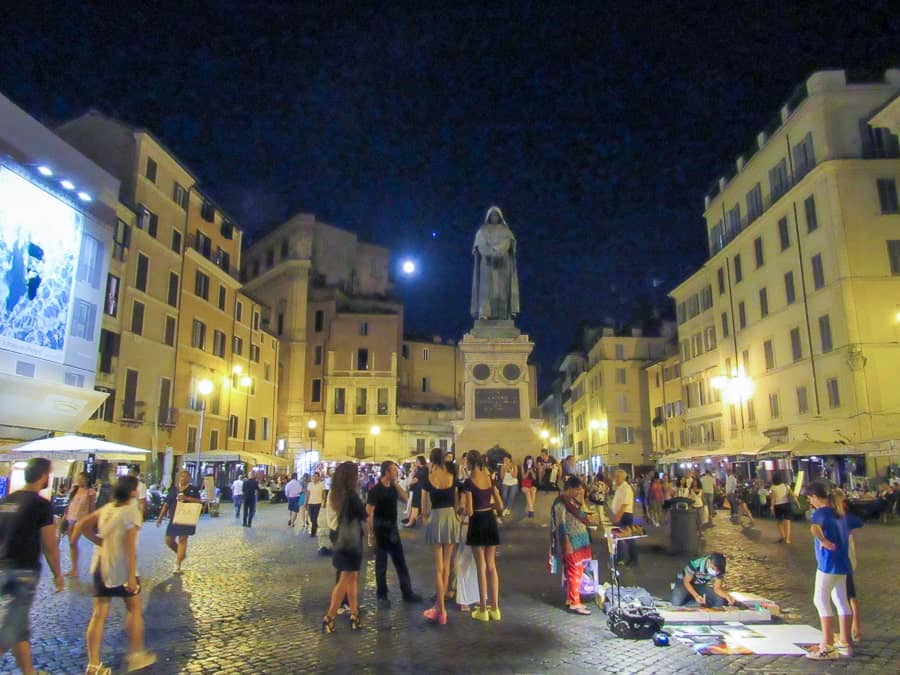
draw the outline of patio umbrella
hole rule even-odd
[[[0,448],[0,453],[26,453],[33,455],[47,454],[48,455],[68,453],[93,453],[99,456],[108,455],[124,455],[133,456],[135,460],[139,460],[151,451],[133,446],[103,440],[86,436],[67,434],[7,446]]]

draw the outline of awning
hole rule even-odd
[[[864,451],[857,450],[840,443],[824,442],[807,439],[800,439],[786,442],[773,441],[760,448],[758,455],[769,454],[788,453],[795,457],[827,456],[857,454],[865,454]]]
[[[711,450],[683,450],[663,456],[657,459],[657,463],[668,464],[707,459],[705,458],[733,457],[737,458],[743,456],[755,456],[756,451],[740,451],[728,448],[718,448]]]
[[[93,437],[68,434],[1,447],[0,452],[13,454],[20,453],[27,453],[32,456],[49,455],[56,458],[59,454],[85,454],[92,453],[101,459],[117,458],[123,456],[134,461],[141,461],[151,451],[133,446],[98,439]]]
[[[288,459],[267,454],[244,451],[214,450],[200,452],[200,462],[244,462],[253,465],[261,465],[285,467],[290,467],[292,463]],[[183,462],[194,462],[196,459],[196,453],[188,452],[182,456]]]

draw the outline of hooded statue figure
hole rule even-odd
[[[474,264],[470,313],[475,320],[511,320],[519,314],[519,288],[516,264],[516,240],[504,219],[502,212],[498,207],[492,206],[487,212],[484,223],[477,232],[473,248]]]

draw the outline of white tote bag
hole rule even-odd
[[[173,524],[181,525],[196,526],[200,517],[202,509],[202,504],[195,502],[178,502],[172,520]]]

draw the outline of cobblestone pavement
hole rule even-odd
[[[420,615],[426,605],[410,606],[401,603],[392,569],[388,576],[395,602],[390,611],[375,610],[373,559],[365,563],[361,595],[363,631],[351,633],[346,616],[338,617],[336,634],[322,635],[320,625],[334,576],[329,558],[317,556],[315,539],[289,528],[284,505],[261,505],[254,529],[243,529],[226,508],[221,518],[204,518],[191,542],[184,576],[171,576],[173,557],[162,544],[162,533],[151,522],[142,529],[139,558],[143,581],[148,646],[158,652],[161,661],[146,673],[440,672],[540,673],[595,672],[635,673],[808,672],[897,672],[900,654],[897,620],[900,598],[892,587],[897,557],[896,526],[868,525],[859,537],[860,577],[857,581],[863,613],[864,640],[854,659],[822,664],[799,657],[733,656],[699,656],[680,644],[660,649],[647,642],[618,640],[606,630],[604,614],[595,610],[591,617],[576,617],[563,611],[559,580],[545,572],[548,537],[545,521],[503,527],[500,559],[502,621],[483,624],[453,610],[447,627],[427,625]],[[706,550],[723,550],[729,557],[728,581],[741,589],[757,591],[776,600],[787,610],[789,622],[818,625],[811,598],[815,566],[808,528],[797,522],[793,546],[777,545],[773,521],[761,521],[752,530],[733,525],[721,513],[706,534]],[[82,542],[81,582],[70,583],[67,592],[54,596],[44,573],[32,615],[35,665],[52,673],[84,672],[84,631],[91,605],[87,571],[90,543]],[[655,531],[641,543],[641,567],[626,570],[624,582],[643,585],[656,595],[668,595],[669,582],[685,560],[665,553],[666,531]],[[415,588],[427,597],[433,592],[431,553],[419,529],[402,531]],[[105,633],[104,661],[122,669],[125,642],[122,603],[114,603]],[[9,653],[0,659],[0,672],[10,672],[15,665]],[[549,509],[549,495],[541,495],[540,511]]]

